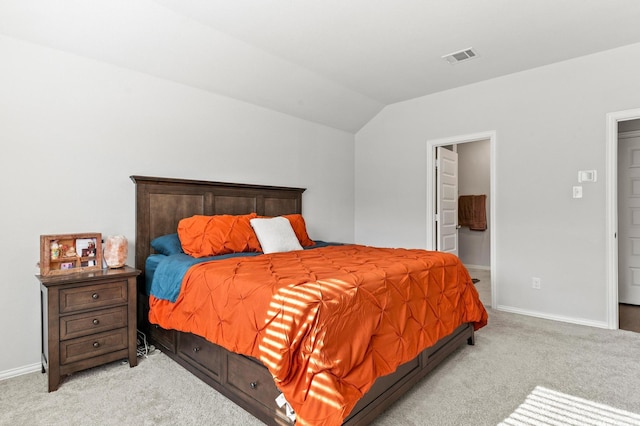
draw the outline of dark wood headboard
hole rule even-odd
[[[178,222],[183,218],[196,215],[233,214],[244,214],[255,212],[259,215],[275,216],[302,212],[302,194],[306,189],[299,188],[231,183],[141,176],[130,176],[136,186],[136,226],[135,249],[135,267],[143,272],[139,278],[144,282],[145,259],[152,253],[150,243],[155,237],[176,232]]]

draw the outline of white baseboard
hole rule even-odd
[[[600,328],[609,329],[609,324],[605,321],[596,321],[570,317],[549,314],[540,312],[521,309],[502,305],[497,306],[496,310],[506,312],[524,315],[539,318],[574,324]]]
[[[0,372],[0,381],[3,380],[15,377],[26,374],[32,373],[37,371],[41,371],[41,367],[42,367],[41,363],[32,364]]]
[[[468,269],[474,269],[490,271],[491,269],[491,267],[490,266],[478,265],[464,264],[464,266]]]

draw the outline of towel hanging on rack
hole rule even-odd
[[[458,226],[468,226],[470,230],[479,231],[484,231],[487,229],[486,212],[486,194],[480,195],[463,195],[459,197],[458,208]]]

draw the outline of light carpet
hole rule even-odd
[[[371,426],[496,426],[518,408],[537,385],[640,414],[640,365],[637,358],[640,353],[640,334],[621,330],[607,330],[535,318],[489,309],[489,325],[477,331],[475,347],[464,346],[457,350],[373,422]],[[188,372],[161,352],[157,351],[140,361],[136,368],[117,362],[76,373],[66,378],[56,392],[47,393],[47,375],[36,372],[0,381],[0,425],[59,426],[156,426],[193,425],[234,426],[263,425],[259,421]]]
[[[640,415],[591,401],[552,390],[538,385],[520,406],[506,419],[499,426],[544,425],[572,425],[581,426],[596,425],[636,426],[640,425]]]

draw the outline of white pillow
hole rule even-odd
[[[303,249],[288,219],[283,217],[275,217],[273,218],[256,218],[250,219],[250,223],[254,230],[262,248],[265,254],[298,250]]]

